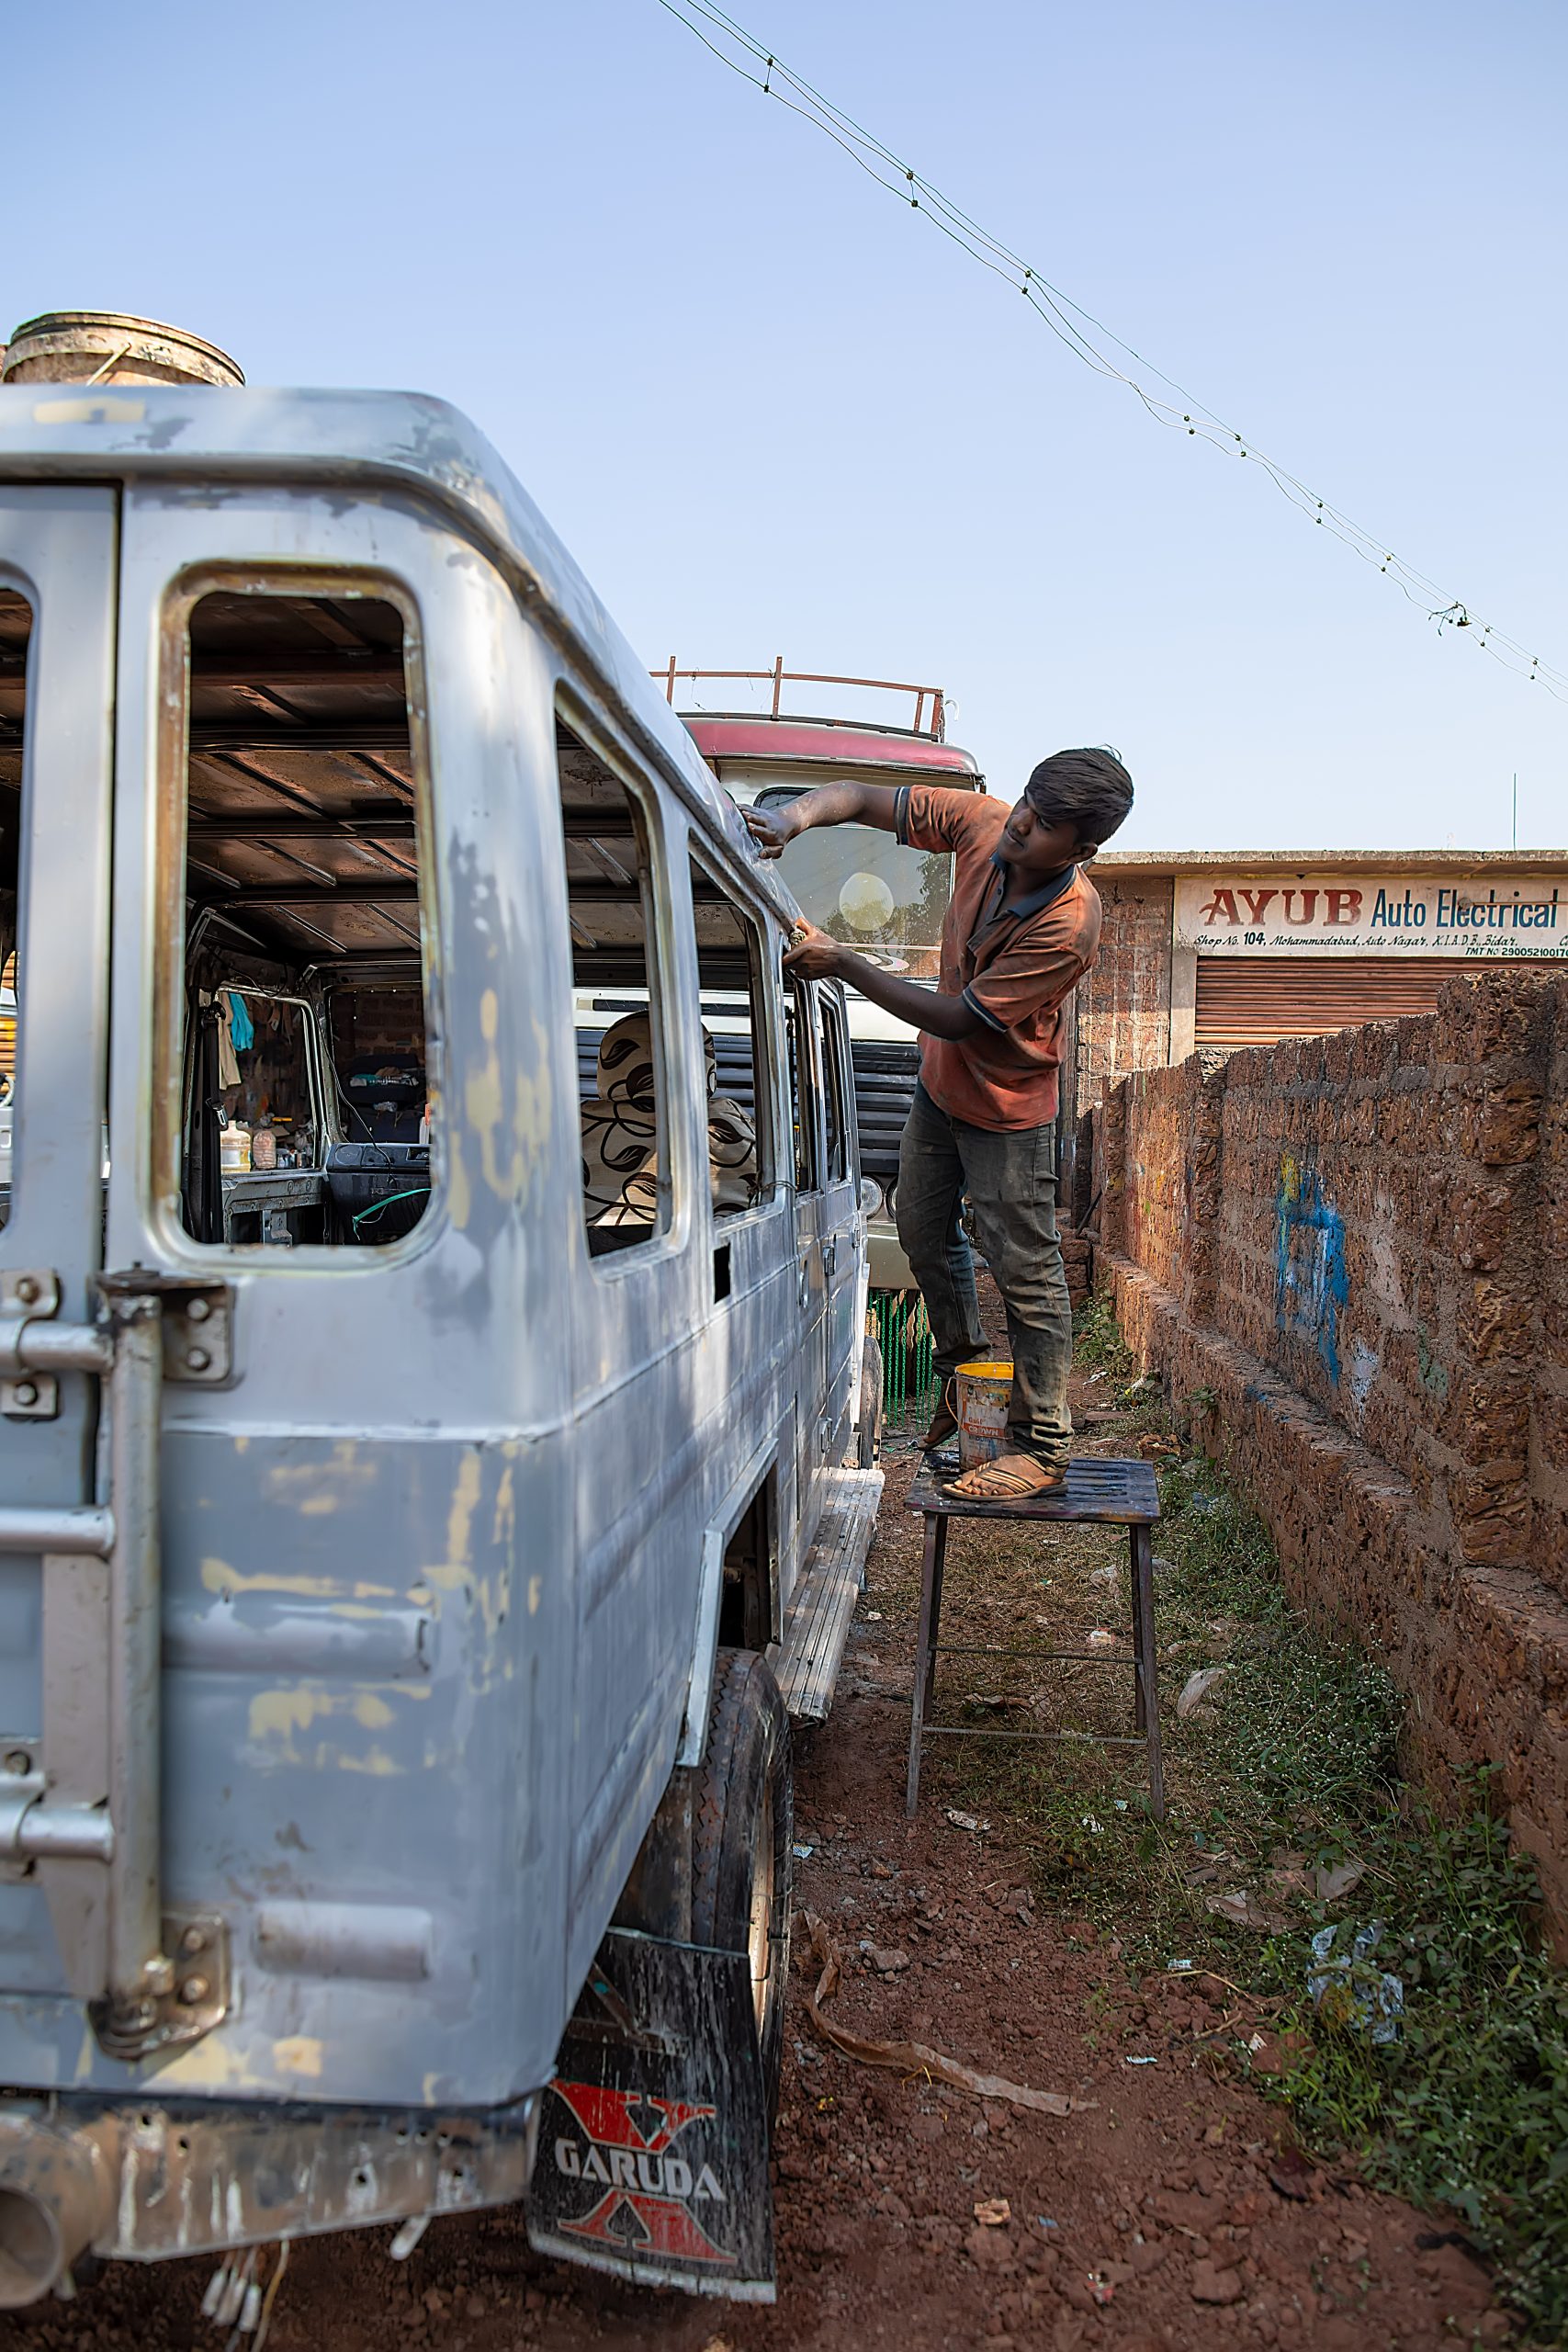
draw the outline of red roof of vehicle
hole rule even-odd
[[[981,781],[975,756],[959,747],[908,731],[840,720],[683,713],[681,717],[703,757],[721,775],[723,760],[815,763],[897,769],[943,779]]]

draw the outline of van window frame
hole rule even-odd
[[[621,787],[642,823],[647,868],[643,880],[648,999],[654,1053],[656,1118],[662,1148],[658,1196],[668,1214],[640,1240],[595,1255],[590,1246],[586,1195],[580,1191],[576,1211],[585,1260],[594,1278],[608,1284],[635,1278],[650,1265],[683,1255],[690,1238],[692,1187],[684,1125],[672,1115],[673,1005],[681,961],[675,930],[671,830],[658,784],[593,706],[570,672],[561,671],[550,689],[550,752],[560,852],[561,904],[565,912],[569,986],[565,996],[570,1018],[576,991],[571,957],[570,879],[556,728],[564,723]],[[580,1168],[581,1160],[581,1102],[573,1086],[572,1103]],[[576,1071],[577,1038],[573,1021],[569,1066]],[[680,845],[682,856],[687,846],[683,831]]]
[[[157,604],[158,689],[153,801],[152,1099],[144,1214],[159,1250],[193,1266],[279,1275],[342,1272],[345,1276],[400,1267],[435,1246],[448,1220],[449,1170],[441,1111],[445,1091],[443,955],[434,847],[436,838],[424,624],[418,592],[407,579],[375,564],[202,560],[177,569],[164,583]],[[416,1225],[392,1243],[301,1242],[289,1249],[197,1240],[182,1220],[187,931],[186,880],[189,842],[191,688],[190,624],[197,606],[213,594],[379,602],[396,609],[402,622],[403,698],[410,742],[427,1095],[432,1106],[428,1199]]]
[[[752,1026],[752,1121],[759,1146],[760,1176],[766,1176],[766,1187],[743,1209],[712,1212],[716,1233],[721,1226],[727,1234],[746,1219],[774,1210],[786,1191],[785,1158],[793,1161],[793,1136],[786,1155],[778,1115],[779,1077],[783,1056],[782,1007],[775,981],[782,951],[774,920],[771,924],[766,910],[744,898],[710,851],[705,837],[694,824],[687,831],[688,865],[699,867],[709,883],[721,891],[739,922],[743,926],[755,951],[755,993],[748,989]],[[699,1023],[702,1019],[703,987],[700,946],[696,954]],[[762,1067],[759,1067],[756,1020],[761,1016]],[[693,901],[694,941],[695,937],[695,905]],[[722,1078],[716,1091],[723,1093]]]
[[[841,1168],[827,1167],[822,1189],[827,1191],[853,1181],[855,1154],[852,1147],[852,1124],[853,1119],[852,1069],[845,1010],[840,1001],[826,988],[818,987],[814,990],[821,1068],[824,1153],[829,1162],[832,1159],[832,1128],[828,1118],[830,1099],[836,1117]]]
[[[823,1113],[815,983],[795,976],[788,983],[785,1019],[789,1024],[792,1006],[795,1016],[793,1025],[796,1080],[788,1104],[791,1146],[792,1190],[797,1199],[818,1199],[827,1193],[825,1118]],[[802,1184],[794,1143],[798,1111],[810,1114],[799,1118],[800,1134],[808,1140],[809,1179]],[[786,1039],[786,1085],[788,1080]]]

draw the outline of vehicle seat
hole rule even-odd
[[[601,1039],[595,1071],[595,1093],[581,1104],[583,1188],[589,1225],[596,1228],[654,1224],[658,1206],[658,1126],[651,1024],[649,1013],[637,1011],[615,1022]],[[753,1121],[739,1102],[716,1093],[716,1066],[713,1038],[704,1027],[711,1192],[714,1208],[721,1215],[748,1207],[755,1194],[759,1169]]]
[[[598,1050],[594,1095],[581,1103],[582,1179],[586,1212],[591,1227],[652,1224],[657,1216],[658,1123],[651,1022],[646,1011],[625,1015],[604,1033]]]

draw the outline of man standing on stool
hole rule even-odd
[[[937,990],[892,976],[808,923],[784,965],[811,978],[838,977],[921,1033],[921,1076],[902,1140],[897,1201],[897,1234],[926,1300],[942,1391],[924,1445],[928,1453],[956,1432],[956,1367],[985,1352],[972,1254],[960,1218],[967,1193],[980,1246],[1006,1307],[1014,1372],[1005,1453],[959,1479],[951,1491],[972,1499],[1013,1500],[1045,1493],[1064,1484],[1072,1430],[1066,1398],[1072,1322],[1055,1219],[1055,1136],[1065,1000],[1096,959],[1101,920],[1100,897],[1079,868],[1121,825],[1134,802],[1133,782],[1120,759],[1103,749],[1061,751],[1038,763],[1013,808],[972,792],[919,786],[829,785],[783,805],[744,812],[761,854],[776,857],[794,836],[813,827],[856,821],[892,831],[904,845],[955,854],[954,885],[942,928]]]

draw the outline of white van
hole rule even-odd
[[[580,572],[492,450],[448,407],[406,396],[35,384],[0,390],[0,882],[17,931],[14,1143],[0,1257],[0,2306],[43,2294],[83,2251],[141,2260],[523,2199],[537,2242],[632,2278],[771,2294],[767,2143],[786,1974],[791,1812],[788,1716],[826,1711],[881,1486],[859,1459],[866,1236],[842,999],[780,970],[795,906]],[[727,1056],[749,1094],[711,1102],[703,1004],[739,1007]],[[573,1004],[606,1000],[580,1039]]]

